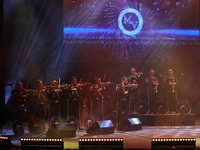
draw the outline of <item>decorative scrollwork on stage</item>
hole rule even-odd
[[[156,113],[161,114],[166,114],[168,111],[167,103],[163,101],[158,101],[157,103],[156,101],[154,108]]]
[[[84,120],[84,126],[86,130],[92,125],[95,121],[94,117],[90,115],[89,115],[85,117]]]
[[[150,110],[149,105],[148,106],[147,102],[141,101],[139,101],[135,104],[134,108],[135,106],[135,111],[139,114],[148,114]]]
[[[73,116],[69,116],[71,117],[67,118],[66,122],[71,124],[75,124],[74,125],[77,131],[79,127],[79,122],[77,118]]]
[[[178,113],[185,114],[189,114],[191,112],[191,108],[190,104],[186,101],[180,101],[179,103],[178,101],[176,108]]]

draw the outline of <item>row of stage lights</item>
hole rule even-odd
[[[0,140],[8,140],[10,138],[8,137],[0,136]]]
[[[90,141],[90,142],[94,141],[99,142],[103,141],[103,142],[107,141],[105,142],[114,141],[123,141],[123,138],[81,138],[78,140],[82,142],[86,141],[84,142]],[[63,142],[63,139],[61,138],[21,138],[21,141],[44,141],[48,142],[46,141],[51,142],[51,141],[54,142]],[[151,140],[156,142],[165,141],[170,141],[168,142],[173,141],[196,141],[196,138],[154,138]],[[7,140],[10,138],[6,137],[0,137],[1,140]]]
[[[43,147],[51,148],[51,146],[55,147],[53,148],[64,149],[64,143],[62,138],[21,138],[21,146],[27,148],[33,148],[31,147],[38,148]],[[105,144],[106,142],[106,147],[108,143],[112,144],[108,146],[118,146],[118,148],[123,148],[123,138],[79,138],[79,148],[85,148],[88,146],[96,146],[96,148],[100,146],[105,146],[104,142]],[[161,145],[164,143],[173,143],[173,148],[175,144],[176,143],[181,142],[185,144],[185,143],[189,143],[185,145],[192,145],[194,148],[196,144],[196,138],[152,138],[152,147],[154,147],[160,144]],[[3,148],[8,147],[12,145],[13,146],[9,137],[4,136],[0,136],[0,148]],[[166,145],[169,146],[169,144]]]
[[[47,142],[63,142],[63,139],[61,138],[21,138],[21,141],[34,141]]]
[[[121,138],[81,138],[80,137],[79,142],[117,142],[121,141],[122,143],[123,139]]]
[[[153,138],[152,141],[155,142],[168,142],[181,141],[181,142],[188,141],[194,141],[195,143],[196,139],[197,138]]]

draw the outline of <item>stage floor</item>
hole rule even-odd
[[[144,126],[143,125],[142,130],[136,131],[127,132],[115,131],[114,134],[100,135],[89,135],[83,130],[82,130],[76,132],[76,137],[72,138],[63,138],[64,142],[64,148],[67,149],[78,149],[79,145],[78,144],[78,139],[81,138],[123,138],[124,143],[123,147],[125,148],[123,149],[136,149],[140,150],[145,149],[151,149],[151,142],[152,138],[196,138],[196,148],[200,150],[200,124],[197,124],[193,126]],[[9,124],[5,126],[4,131],[5,133],[0,135],[10,137],[12,144],[16,145],[20,149],[21,144],[20,142],[20,138],[22,137],[17,137],[13,136],[12,126],[13,125]],[[39,135],[31,135],[28,131],[27,126],[24,126],[25,132],[25,133],[23,137],[25,137],[45,138],[45,133],[43,133]]]

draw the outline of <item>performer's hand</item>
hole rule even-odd
[[[170,82],[170,85],[175,86],[177,84],[174,82]]]
[[[23,100],[24,99],[27,99],[27,95],[22,95]]]
[[[97,89],[98,92],[101,92],[102,90],[102,88]]]
[[[154,85],[157,86],[160,84],[157,82],[155,82]]]
[[[127,95],[128,95],[128,91],[125,91],[124,94]]]
[[[107,84],[108,86],[112,84],[113,83],[109,81],[108,83],[107,81]]]

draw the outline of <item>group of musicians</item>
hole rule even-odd
[[[71,84],[59,84],[59,82],[55,80],[52,80],[51,84],[47,86],[44,86],[42,80],[37,80],[35,89],[25,89],[22,82],[18,82],[16,85],[16,89],[12,90],[12,97],[14,101],[15,107],[15,119],[23,121],[27,118],[27,113],[29,117],[36,117],[45,119],[49,119],[55,116],[59,116],[61,112],[61,108],[67,109],[66,117],[72,116],[76,117],[80,121],[84,117],[88,115],[92,115],[96,120],[102,120],[107,112],[105,111],[110,111],[112,105],[116,105],[117,115],[118,122],[131,113],[135,113],[134,106],[137,101],[140,101],[141,97],[145,98],[149,106],[151,113],[155,113],[154,108],[155,103],[159,98],[159,94],[161,97],[164,95],[160,94],[163,90],[167,94],[167,98],[169,105],[169,112],[176,111],[176,87],[178,82],[177,78],[174,74],[172,69],[169,69],[167,75],[161,78],[156,76],[156,73],[154,69],[150,69],[149,73],[146,77],[142,77],[144,74],[137,72],[135,68],[131,68],[130,75],[121,77],[121,83],[117,84],[115,89],[116,93],[116,102],[113,104],[110,100],[110,94],[108,90],[111,86],[112,82],[101,82],[101,77],[95,77],[95,84],[78,82],[76,77],[74,75],[71,79]],[[145,87],[146,94],[142,94],[145,92],[141,92],[141,83],[144,83]],[[163,82],[164,84],[163,89],[160,87]],[[65,100],[65,103],[61,102]]]

